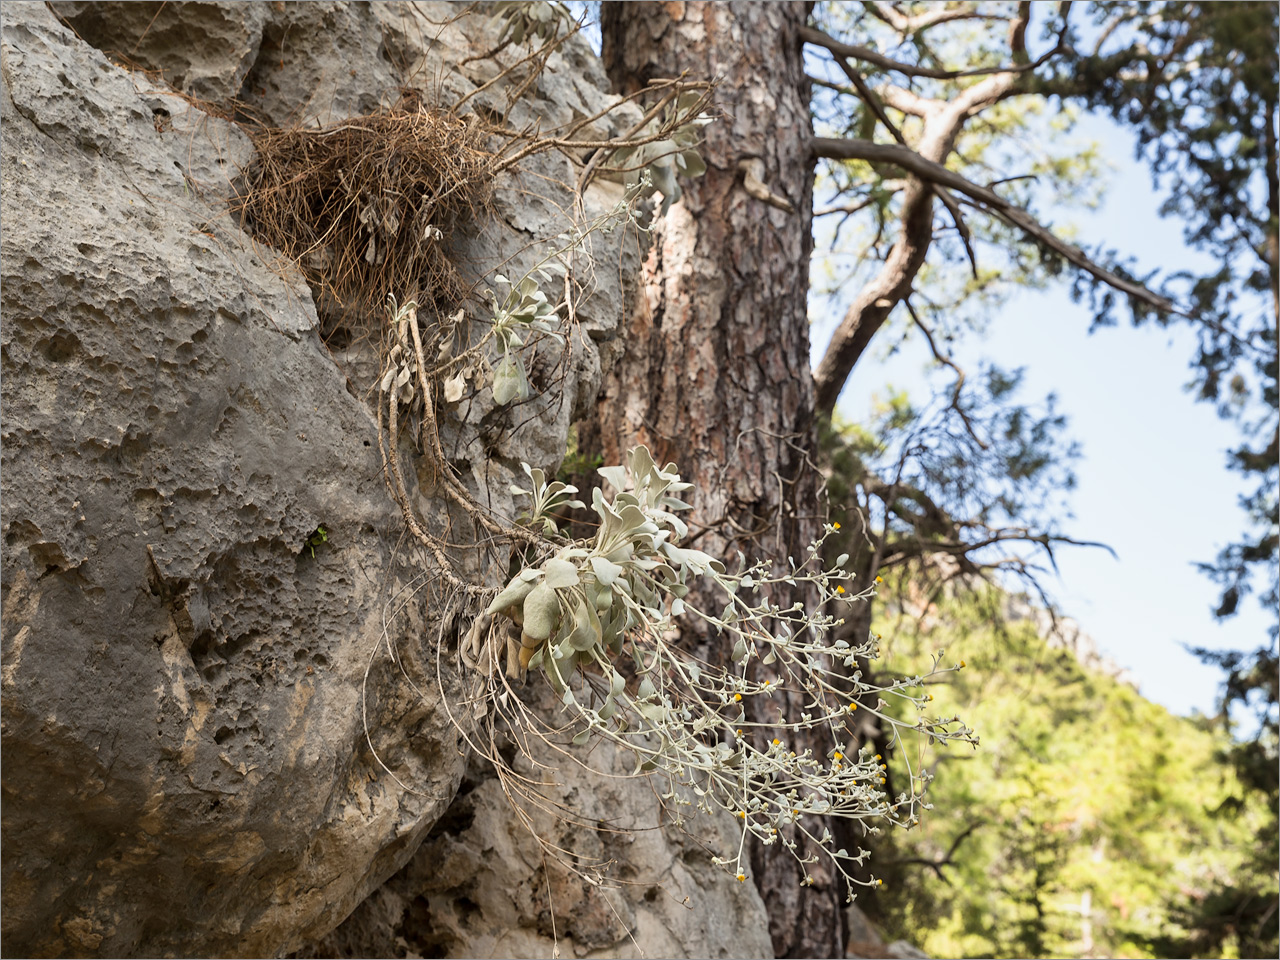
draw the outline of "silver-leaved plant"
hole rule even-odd
[[[885,766],[872,747],[857,743],[849,720],[859,709],[871,713],[896,740],[911,730],[933,742],[978,740],[956,717],[930,718],[922,714],[932,697],[921,691],[929,678],[961,667],[935,664],[932,673],[877,686],[862,676],[857,661],[878,657],[876,638],[869,636],[851,644],[832,635],[841,621],[827,610],[868,598],[874,583],[856,592],[843,555],[826,568],[821,548],[833,525],[809,546],[805,561],[775,572],[770,562],[741,563],[737,573],[703,551],[680,545],[689,530],[678,514],[689,507],[679,496],[690,489],[672,463],[660,468],[642,445],[629,452],[627,465],[599,469],[614,493],[592,492],[592,507],[600,522],[594,539],[550,546],[545,557],[518,572],[491,602],[486,613],[515,623],[520,640],[510,639],[509,666],[542,673],[580,729],[574,742],[607,738],[635,756],[635,775],[661,775],[670,785],[664,796],[681,824],[684,809],[727,810],[741,822],[741,844],[715,859],[745,881],[744,840],[751,834],[767,845],[784,843],[806,870],[823,851],[846,879],[851,899],[856,885],[879,882],[855,877],[850,868],[868,855],[836,846],[826,818],[854,819],[873,832],[881,821],[911,827],[925,803],[926,771],[909,770],[909,789],[892,798],[884,794]],[[533,500],[528,522],[555,530],[547,512],[576,491],[525,467],[534,489],[512,488]],[[728,662],[708,664],[678,644],[677,620],[701,621],[703,630],[724,637]],[[783,690],[803,693],[800,712],[771,721],[749,720],[745,705],[753,698],[771,698]],[[726,603],[718,613],[700,609],[687,599],[694,581],[712,582]],[[915,724],[896,718],[885,697],[901,698],[922,713]],[[813,607],[784,599],[798,592],[817,599]],[[830,744],[819,756],[804,743]],[[497,694],[508,704],[509,688]]]

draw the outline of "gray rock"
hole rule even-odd
[[[449,801],[462,770],[455,732],[438,708],[436,686],[416,696],[384,659],[373,663],[364,710],[385,762],[417,791],[404,791],[376,765],[366,744],[361,697],[369,658],[388,640],[422,662],[423,611],[411,607],[383,634],[388,597],[417,572],[395,561],[400,522],[382,487],[375,424],[320,344],[308,290],[271,269],[220,210],[196,196],[174,158],[181,133],[161,132],[130,77],[56,23],[42,4],[6,4],[3,23],[4,229],[3,239],[4,525],[4,948],[14,954],[270,953],[331,926],[404,861]],[[207,157],[238,136],[208,117]],[[306,540],[323,524],[329,539],[313,551]]]
[[[879,930],[856,903],[848,905],[845,910],[848,929],[848,938],[846,946],[846,956],[852,958],[868,958],[885,956],[886,945]]]
[[[14,955],[274,955],[316,943],[405,863],[452,802],[467,761],[447,709],[473,680],[454,671],[451,645],[476,612],[441,597],[384,486],[369,389],[378,372],[376,319],[318,309],[296,270],[244,233],[231,213],[235,180],[254,155],[248,135],[190,99],[239,97],[264,122],[332,121],[395,101],[404,85],[456,99],[497,73],[493,60],[460,61],[493,45],[487,15],[456,19],[460,4],[304,4],[55,4],[81,37],[58,22],[44,3],[0,7],[0,111],[4,126],[0,371],[3,375],[3,672],[3,952]],[[589,409],[612,356],[640,254],[635,236],[617,232],[574,252],[575,302],[565,347],[546,340],[525,352],[537,395],[501,409],[480,374],[455,404],[441,404],[441,442],[471,492],[498,517],[519,511],[508,488],[522,460],[554,471],[564,453],[569,424]],[[697,846],[640,832],[627,855],[644,884],[609,895],[564,881],[553,895],[571,941],[589,952],[628,950],[624,927],[659,954],[764,955],[769,944],[758,897],[712,868]],[[499,270],[518,279],[570,225],[575,170],[566,157],[546,153],[497,183],[491,220],[450,239],[459,264],[481,292]],[[479,778],[410,873],[446,854],[457,864],[487,846],[507,850],[526,881],[517,951],[546,949],[527,838],[514,833],[494,780]],[[580,37],[556,54],[533,92],[512,107],[512,119],[585,117],[610,102],[601,69]],[[647,782],[582,780],[569,789],[589,817],[648,827],[657,823]],[[403,921],[403,936],[418,944],[447,929],[454,952],[474,953],[495,940],[483,923],[468,940],[464,904],[449,905],[438,888],[430,915]],[[457,544],[476,539],[467,517],[433,497],[429,473],[406,439],[400,449],[414,506]],[[507,551],[458,549],[454,563],[472,583],[496,585],[507,577]],[[475,887],[477,917],[503,917],[501,869]],[[116,65],[91,44],[122,51],[182,89]],[[612,135],[636,120],[629,107],[584,129],[584,135]],[[618,188],[601,183],[586,196],[588,216],[611,208]],[[508,108],[502,83],[467,101],[471,110]],[[361,911],[393,910],[402,887],[384,887]],[[356,323],[374,324],[341,350],[323,341]],[[384,949],[371,923],[358,954]],[[483,321],[480,297],[466,308]]]
[[[86,43],[160,73],[171,86],[193,97],[216,102],[235,98],[240,92],[245,77],[258,57],[268,5],[263,3],[236,4],[212,2],[124,3],[96,3],[83,0],[59,0],[48,4]]]
[[[669,815],[658,798],[666,786],[630,775],[635,759],[607,744],[584,748],[564,743],[536,758],[541,768],[518,757],[516,773],[550,784],[542,790],[546,807],[527,800],[516,804],[524,815],[517,814],[490,766],[474,765],[456,803],[408,864],[331,934],[300,955],[320,957],[399,956],[473,957],[478,956],[549,957],[558,954],[569,957],[773,957],[763,904],[753,884],[739,882],[711,861],[712,854],[736,850],[740,833],[729,816],[696,815],[683,830],[669,826]],[[525,820],[546,843],[576,858],[584,880],[536,842]],[[543,717],[554,718],[553,699],[530,688],[525,693],[539,704]],[[557,805],[572,812],[573,820],[549,812]]]

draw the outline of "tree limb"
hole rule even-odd
[[[914,77],[948,80],[1005,73],[1020,73],[1032,71],[1061,51],[1057,46],[1033,62],[960,70],[952,70],[926,67],[895,60],[866,47],[844,43],[813,27],[801,27],[798,33],[803,42],[826,48],[839,57],[847,57],[870,63],[883,69]]]
[[[959,20],[980,19],[992,20],[1005,18],[996,14],[983,13],[970,6],[950,8],[936,5],[926,12],[909,16],[901,13],[890,4],[881,2],[865,2],[864,6],[875,16],[891,26],[901,34],[908,35],[940,23]]]
[[[1016,542],[1037,544],[1045,551],[1055,569],[1057,563],[1052,551],[1055,545],[1064,545],[1102,548],[1115,556],[1114,549],[1102,542],[1078,540],[1070,537],[1033,532],[1026,528],[1003,528],[990,531],[989,535],[974,541],[950,540],[896,539],[886,544],[883,553],[882,567],[896,566],[916,557],[945,554],[957,560],[975,563],[970,556],[975,551],[1001,543]],[[1026,565],[1025,558],[1014,555],[989,564],[980,564],[982,568],[995,568],[1013,565]]]
[[[951,884],[942,871],[943,867],[952,865],[954,856],[965,839],[980,827],[985,825],[985,821],[980,820],[971,824],[955,837],[946,854],[938,860],[919,857],[915,857],[895,860],[894,863],[900,865],[920,865],[930,867],[944,883]]]
[[[904,166],[909,175],[900,213],[901,232],[878,274],[861,290],[845,314],[815,373],[816,412],[829,415],[851,370],[894,307],[910,292],[914,278],[924,263],[932,238],[932,197],[935,191],[947,185]],[[1016,73],[989,76],[927,112],[921,137],[915,151],[901,143],[882,147],[916,159],[926,158],[941,169],[966,119],[1015,92]],[[1022,2],[1010,30],[1010,44],[1014,59],[1025,58],[1025,28],[1030,16],[1030,3]],[[821,150],[823,144],[851,142],[881,147],[868,140],[813,140],[817,156],[838,156]],[[965,229],[957,216],[957,228],[964,239]],[[858,74],[850,68],[845,71],[851,80]]]
[[[875,199],[869,196],[852,203],[842,204],[834,204],[815,209],[813,213],[814,218],[839,213],[847,215],[855,214],[873,203]]]
[[[893,164],[916,176],[965,195],[979,207],[1020,229],[1032,240],[1103,282],[1123,293],[1162,312],[1184,316],[1170,300],[1155,293],[1141,284],[1121,277],[1091,260],[1085,252],[1057,237],[1026,211],[1009,202],[988,188],[979,185],[915,152],[897,145],[876,144],[869,141],[814,138],[814,149],[817,156],[838,159],[859,159],[874,163]]]
[[[952,391],[950,405],[961,418],[967,432],[981,450],[988,450],[990,445],[978,435],[970,418],[961,404],[961,393],[966,377],[965,372],[955,363],[954,359],[940,351],[931,332],[911,304],[910,298],[906,297],[903,302],[916,326],[923,334],[936,361],[941,364],[950,367],[957,376]]]

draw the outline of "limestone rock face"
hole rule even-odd
[[[243,231],[233,211],[237,179],[255,152],[236,115],[275,125],[331,123],[396,102],[407,88],[445,106],[468,96],[466,109],[545,129],[596,114],[612,102],[601,68],[582,39],[569,41],[518,99],[494,59],[464,60],[494,47],[491,18],[449,3],[61,3],[0,6],[0,112],[4,128],[0,365],[4,399],[2,501],[3,953],[17,956],[276,955],[315,946],[376,890],[340,937],[355,954],[397,953],[367,917],[402,907],[395,926],[406,942],[439,942],[454,955],[551,951],[541,861],[490,777],[477,768],[452,809],[468,760],[451,718],[472,679],[455,669],[454,643],[476,610],[442,595],[385,487],[374,410],[381,320],[319,305],[293,266]],[[562,942],[591,955],[630,955],[632,936],[651,953],[761,956],[769,947],[758,897],[714,868],[697,843],[661,839],[653,790],[646,780],[595,780],[578,770],[561,781],[588,821],[636,826],[631,886],[606,892],[562,874],[551,893]],[[442,446],[470,493],[501,518],[519,512],[509,488],[524,462],[555,470],[571,423],[589,409],[611,357],[640,253],[635,233],[595,237],[573,254],[574,294],[566,346],[526,348],[533,398],[500,408],[482,374],[440,409]],[[475,294],[464,307],[480,320],[495,272],[521,277],[570,226],[576,170],[564,155],[542,154],[495,182],[491,217],[448,241]],[[507,551],[464,547],[479,540],[468,516],[434,498],[431,477],[407,436],[399,446],[415,510],[457,545],[455,568],[471,583],[496,586],[508,577]],[[611,137],[640,116],[627,106],[582,128],[579,138]],[[588,219],[614,205],[618,189],[603,183],[583,199]],[[601,827],[583,841],[608,854],[619,841]],[[405,867],[432,828],[431,846]]]
[[[557,947],[564,957],[773,957],[763,905],[753,883],[738,883],[712,856],[733,855],[741,835],[727,813],[715,818],[699,812],[682,828],[671,826],[672,809],[660,802],[663,782],[629,779],[635,760],[606,743],[584,748],[556,744],[576,760],[555,762],[551,748],[538,760],[555,764],[548,770],[519,759],[516,772],[532,780],[555,781],[541,790],[545,806],[526,801],[518,805],[550,847],[544,852],[515,811],[489,766],[473,764],[454,805],[421,846],[413,859],[332,933],[299,955],[313,957],[393,956],[398,957],[551,957]],[[587,880],[564,866],[570,856]],[[541,710],[550,715],[554,698],[546,697]],[[552,815],[553,807],[573,812],[573,817]]]
[[[208,172],[247,159],[244,135],[212,117],[182,114],[173,125],[158,124],[154,96],[55,21],[42,4],[6,4],[3,25],[4,144],[3,323],[3,560],[4,948],[13,955],[268,954],[336,922],[401,863],[448,804],[462,769],[455,733],[432,698],[413,696],[377,663],[365,688],[365,669],[382,640],[387,593],[405,573],[393,560],[399,520],[383,491],[374,422],[320,342],[309,291],[269,266],[214,204],[199,197],[188,162]],[[369,724],[393,767],[420,792],[402,791],[370,758],[362,719],[362,688]],[[392,641],[417,646],[424,623],[416,611],[394,623]],[[306,543],[322,525],[329,542]]]
[[[239,128],[195,109],[148,76],[127,73],[58,22],[42,3],[3,6],[3,518],[4,950],[15,955],[277,954],[329,930],[406,859],[451,801],[465,762],[439,697],[457,688],[449,657],[436,681],[435,638],[454,634],[425,604],[391,599],[421,585],[424,563],[398,546],[403,524],[384,489],[374,417],[319,336],[322,326],[307,287],[225,215],[231,178],[253,155]],[[284,99],[316,70],[369,83],[368,94],[326,109],[377,106],[393,76],[380,50],[421,61],[433,29],[419,6],[172,4],[148,31],[134,4],[61,5],[88,37],[163,72],[190,93],[214,99],[237,93],[265,42],[278,83],[260,107],[286,121]],[[519,458],[552,468],[563,453],[569,415],[595,393],[601,363],[595,343],[616,328],[622,297],[616,271],[600,296],[584,297],[583,330],[556,395],[529,402],[522,415],[538,426],[523,432],[480,386],[452,425],[452,452],[499,512],[515,512],[507,486]],[[462,245],[477,276],[562,224],[522,203]],[[345,17],[344,60],[315,61],[325,25],[306,18]],[[481,560],[462,556],[459,564],[485,583]],[[485,441],[465,421],[487,425]]]
[[[231,4],[212,2],[129,3],[96,3],[83,0],[58,0],[49,4],[55,13],[66,21],[81,39],[119,59],[126,59],[162,72],[171,86],[195,98],[222,102],[238,95],[246,75],[257,59],[269,5],[253,2],[238,10]]]

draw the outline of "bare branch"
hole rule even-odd
[[[813,85],[819,86],[834,90],[845,95],[856,96],[856,92],[852,87],[830,81],[810,74],[806,74],[806,81]]]
[[[885,551],[883,566],[898,565],[910,559],[931,554],[945,554],[964,561],[974,552],[1000,543],[1017,542],[1036,544],[1044,549],[1056,570],[1056,560],[1053,555],[1053,546],[1061,544],[1101,548],[1115,556],[1113,548],[1102,542],[1078,540],[1064,536],[1033,532],[1026,528],[1003,528],[991,530],[987,536],[972,541],[956,540],[920,540],[914,543],[903,540],[895,541]],[[983,566],[993,568],[1008,566],[1027,565],[1025,559],[1014,555]]]
[[[879,98],[869,87],[859,71],[854,68],[847,59],[841,58],[836,62],[850,81],[856,94],[872,111],[880,122],[887,128],[898,143],[905,145],[906,141],[901,132],[889,119]]]
[[[936,5],[926,12],[910,16],[904,15],[891,4],[879,2],[866,2],[865,5],[869,12],[891,26],[901,34],[908,35],[941,23],[962,20],[997,20],[1006,18],[1000,15],[983,13],[977,10],[971,5],[949,8]]]
[[[936,361],[952,369],[956,376],[950,403],[951,408],[957,412],[965,426],[966,431],[978,446],[984,450],[989,449],[989,444],[978,435],[968,415],[960,403],[961,393],[966,377],[965,373],[950,356],[943,354],[939,349],[930,331],[913,307],[909,297],[904,299],[904,304],[918,329],[922,332]]]
[[[944,883],[951,884],[942,871],[943,867],[952,865],[954,856],[965,839],[977,829],[985,825],[986,821],[978,820],[970,825],[955,837],[946,854],[937,860],[917,857],[894,860],[894,864],[905,865],[920,865],[930,867]]]
[[[948,186],[905,167],[910,174],[900,213],[901,232],[878,274],[858,293],[836,330],[815,373],[816,411],[829,415],[850,372],[894,307],[910,292],[915,276],[923,265],[933,236],[932,195],[938,188]],[[923,132],[915,151],[900,143],[882,147],[915,158],[928,157],[936,167],[945,162],[966,119],[1014,93],[1017,75],[1012,72],[985,78],[929,112],[925,119]],[[1010,26],[1010,46],[1015,59],[1025,56],[1025,28],[1029,15],[1029,3],[1020,3],[1018,19]],[[967,246],[966,228],[952,208],[958,229]],[[814,145],[845,142],[814,139]],[[838,157],[816,148],[817,156]],[[845,71],[852,81],[857,72],[848,67]]]
[[[817,138],[814,142],[815,154],[820,157],[864,160],[874,163],[892,164],[932,183],[952,189],[968,197],[978,207],[1020,229],[1032,240],[1115,289],[1161,312],[1185,316],[1172,301],[1153,292],[1141,284],[1123,278],[1094,262],[1084,251],[1057,237],[1029,213],[1006,200],[988,188],[981,186],[910,150],[897,145],[878,144],[854,139],[837,140]]]
[[[1033,62],[1021,63],[963,70],[951,70],[926,67],[894,60],[869,48],[844,43],[813,27],[801,27],[798,33],[802,41],[828,49],[838,57],[847,57],[875,65],[885,70],[900,73],[907,76],[946,80],[1006,73],[1022,73],[1034,70],[1063,49],[1057,46]]]
[[[973,277],[976,281],[979,276],[975,252],[973,248],[971,234],[960,210],[958,201],[944,188],[937,185],[933,185],[935,192],[943,202],[951,216],[954,224],[962,242],[971,267]]]
[[[874,198],[867,197],[853,203],[843,204],[835,204],[813,210],[813,217],[819,217],[839,213],[850,215],[857,213],[874,202]]]

